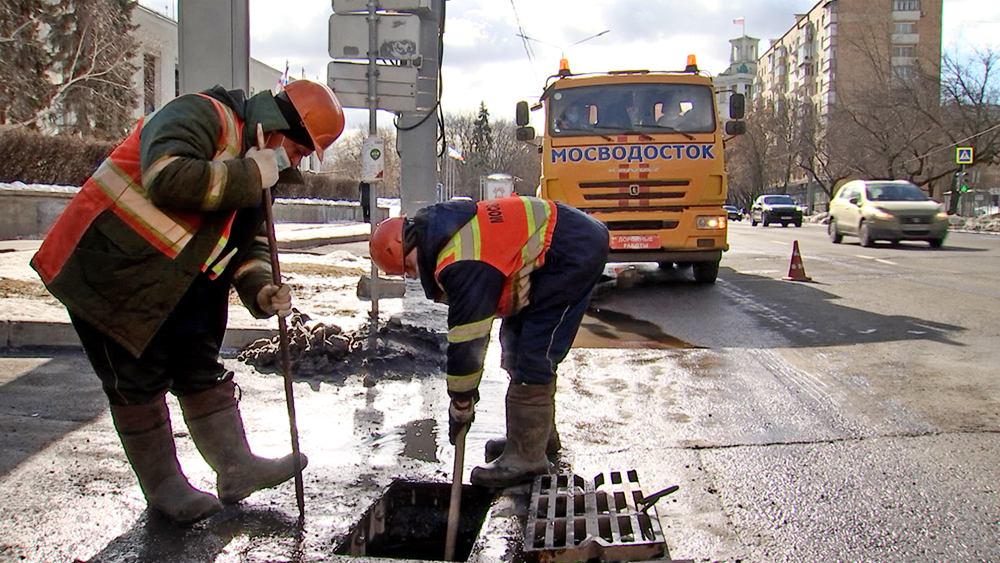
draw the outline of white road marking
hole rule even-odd
[[[894,266],[899,264],[888,260],[876,258],[871,256],[861,255],[854,255],[859,258],[871,260],[877,262],[888,265],[892,265]]]

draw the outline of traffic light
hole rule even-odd
[[[966,171],[960,171],[956,173],[956,183],[958,187],[958,191],[961,193],[966,193],[969,191],[968,182],[967,180],[968,176]]]

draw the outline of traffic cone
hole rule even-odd
[[[812,281],[811,278],[805,275],[804,267],[799,250],[798,241],[794,241],[789,271],[787,276],[782,278],[783,280],[792,281]]]

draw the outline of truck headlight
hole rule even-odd
[[[696,219],[696,225],[697,229],[706,230],[721,230],[726,229],[727,223],[727,217],[724,215],[720,216],[698,216]]]

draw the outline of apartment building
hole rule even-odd
[[[769,48],[759,58],[757,72],[757,88],[764,99],[773,100],[783,97],[801,100],[811,100],[820,115],[825,115],[838,96],[849,95],[864,88],[873,81],[886,79],[899,84],[926,76],[935,84],[940,82],[942,7],[943,0],[820,0],[809,12],[795,15],[795,23],[780,39],[772,39]]]

